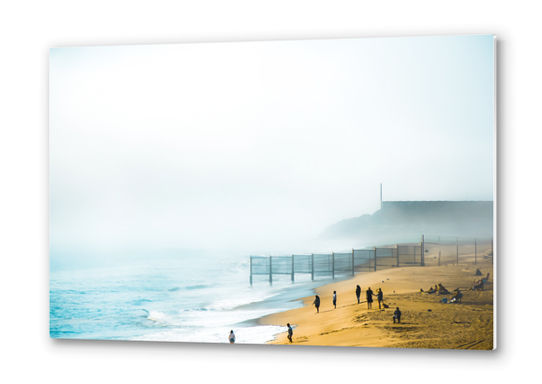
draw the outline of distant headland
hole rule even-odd
[[[340,221],[326,228],[319,238],[323,240],[350,239],[365,239],[375,241],[384,241],[395,238],[417,237],[421,234],[468,237],[493,237],[493,201],[381,201],[381,209],[372,214],[365,214],[359,217],[351,218]]]

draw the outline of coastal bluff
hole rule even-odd
[[[370,239],[384,242],[390,239],[396,238],[417,237],[421,234],[468,237],[491,237],[493,233],[493,201],[386,201],[382,203],[381,209],[372,214],[365,214],[359,217],[351,218],[340,221],[326,228],[319,238],[323,240],[350,239]]]

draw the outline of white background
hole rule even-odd
[[[2,354],[0,373],[4,382],[148,383],[153,382],[236,381],[266,383],[278,380],[312,382],[329,381],[442,382],[488,382],[532,377],[536,381],[540,337],[537,274],[541,255],[535,242],[539,237],[539,172],[541,60],[537,2],[465,1],[446,2],[424,1],[171,1],[104,1],[80,2],[59,0],[43,2],[4,2],[0,7],[0,169],[1,180],[0,195],[1,314]],[[48,94],[48,49],[59,46],[229,41],[454,34],[473,34],[492,33],[498,35],[499,117],[498,177],[499,225],[498,349],[492,352],[403,350],[265,346],[174,344],[123,342],[59,341],[48,338]]]

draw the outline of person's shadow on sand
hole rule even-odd
[[[318,313],[323,313],[332,312],[336,309],[332,309],[330,310],[325,311],[321,311]]]

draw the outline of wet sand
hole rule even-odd
[[[478,253],[477,264],[473,265],[474,255],[463,256],[459,265],[453,265],[454,260],[442,260],[439,267],[436,257],[426,257],[426,266],[397,268],[357,274],[351,279],[325,285],[314,290],[321,298],[320,312],[316,313],[313,303],[314,296],[303,298],[303,307],[263,317],[257,323],[264,325],[285,325],[289,322],[294,328],[293,344],[286,339],[286,333],[280,334],[269,344],[372,347],[414,348],[435,349],[465,349],[494,350],[494,267],[491,259],[483,258]],[[439,283],[450,291],[460,287],[463,295],[460,303],[442,303],[444,296],[450,301],[452,294],[444,295],[421,293],[420,288],[425,291]],[[370,310],[365,301],[365,292],[369,286],[375,294],[378,288],[382,289],[385,303],[390,307],[379,310],[376,296]],[[478,267],[484,277],[490,272],[489,279],[481,291],[466,290],[475,285],[475,281],[482,277],[474,275]],[[402,316],[400,324],[393,324],[393,313],[397,307],[401,308]],[[355,293],[358,283],[362,291],[359,305]],[[337,308],[332,307],[333,290],[337,291]]]

